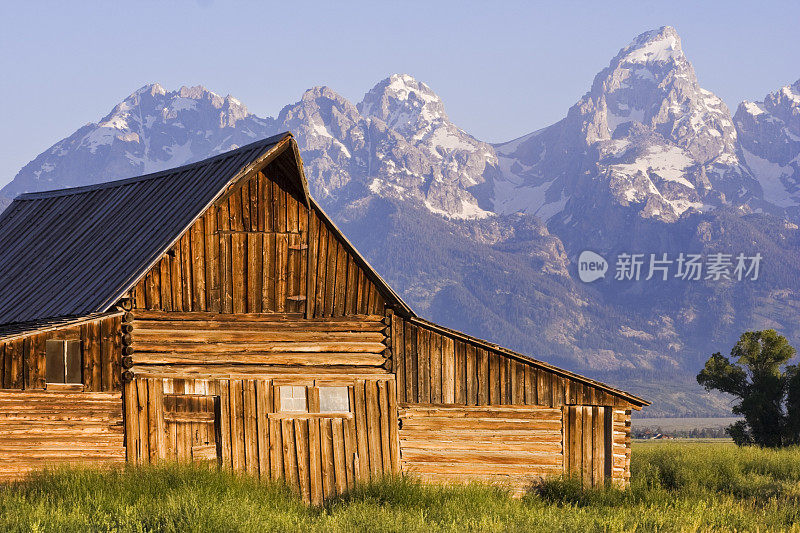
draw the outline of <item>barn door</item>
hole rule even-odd
[[[352,415],[322,415],[306,414],[300,415],[272,414],[270,418],[270,433],[273,440],[271,448],[278,452],[273,459],[273,473],[281,477],[291,486],[299,491],[304,500],[319,505],[324,499],[343,493],[354,486],[359,475],[358,458],[356,447],[355,425]]]
[[[571,405],[563,407],[563,438],[562,443],[564,472],[569,475],[575,476],[581,479],[583,484],[587,486],[602,486],[611,476],[612,457],[611,442],[611,422],[612,408],[600,406],[581,406]]]
[[[220,409],[219,396],[192,394],[164,394],[163,401],[165,439],[165,450],[167,458],[183,462],[190,462],[218,464],[221,458],[219,413]]]

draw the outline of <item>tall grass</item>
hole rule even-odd
[[[542,484],[521,499],[513,499],[502,489],[475,484],[457,487],[425,486],[405,477],[389,478],[362,486],[320,508],[307,507],[284,486],[202,468],[177,467],[133,468],[115,471],[63,470],[38,474],[26,481],[0,489],[0,531],[411,531],[761,531],[800,530],[800,449],[772,450],[740,449],[728,444],[647,443],[634,445],[631,487],[625,490],[609,487],[584,491],[573,479],[552,480]]]

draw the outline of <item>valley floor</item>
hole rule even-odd
[[[208,470],[171,467],[103,472],[68,470],[38,475],[31,480],[0,489],[0,531],[15,531],[439,531],[800,531],[800,448],[781,450],[739,449],[730,443],[702,442],[638,442],[634,444],[631,487],[627,490],[610,489],[583,491],[571,481],[551,481],[521,499],[510,499],[503,491],[485,486],[453,487],[425,487],[406,479],[390,479],[361,488],[347,497],[319,509],[309,508],[280,486]]]

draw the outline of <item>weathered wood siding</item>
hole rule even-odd
[[[307,288],[308,299],[307,317],[321,317],[351,315],[365,315],[383,314],[386,303],[384,297],[373,279],[374,274],[367,269],[347,241],[343,239],[315,205],[312,205],[309,221],[309,256]]]
[[[78,325],[33,332],[0,341],[0,383],[2,389],[45,389],[46,367],[46,341],[51,339],[64,340],[81,340],[82,376],[85,391],[121,391],[121,369],[122,349],[121,316],[117,315],[91,320]]]
[[[308,501],[319,503],[325,497],[344,492],[358,480],[365,480],[400,471],[395,381],[390,374],[380,379],[357,379],[344,377],[300,380],[283,376],[266,376],[255,379],[176,379],[138,378],[125,385],[125,402],[128,461],[138,464],[168,460],[193,461],[198,449],[202,461],[208,460],[211,449],[215,450],[219,463],[225,468],[266,478],[284,480]],[[346,385],[350,395],[350,413],[280,413],[277,386],[299,384],[308,386],[310,403],[314,401],[313,388],[322,385]],[[183,398],[183,409],[177,413],[164,399],[175,402],[175,398]],[[210,407],[215,401],[217,406],[213,418]]]
[[[42,391],[0,391],[0,481],[19,479],[33,471],[65,464],[95,467],[125,463],[125,448],[123,442],[123,423],[121,393],[116,392],[70,393]]]
[[[561,430],[561,444],[556,454],[565,473],[578,475],[589,485],[601,485],[606,478],[625,483],[629,477],[630,437],[630,403],[623,399],[586,381],[580,381],[558,371],[512,355],[500,348],[481,342],[473,342],[467,337],[390,313],[392,369],[397,378],[399,401],[443,406],[494,406],[490,411],[502,412],[505,406],[537,406],[564,410]],[[450,473],[456,475],[460,468],[453,462]]]
[[[531,406],[501,406],[489,407],[425,405],[401,403],[399,415],[402,422],[400,433],[402,471],[430,482],[467,482],[475,480],[502,484],[520,493],[545,476],[561,474],[563,469],[562,442],[562,414],[560,409]]]
[[[467,405],[536,405],[554,407],[565,405],[606,405],[629,407],[628,402],[588,383],[574,380],[551,369],[538,366],[534,362],[514,358],[505,352],[485,344],[470,342],[464,337],[454,336],[394,314],[391,319],[393,370],[397,377],[400,402],[433,403]]]
[[[614,411],[612,407],[594,406],[563,406],[563,417],[564,474],[580,478],[585,485],[602,486],[608,478],[623,483],[626,479],[627,465],[623,462],[614,467],[614,456],[612,425],[614,412],[625,414],[625,411]]]
[[[228,313],[301,313],[310,317],[384,314],[384,299],[364,263],[314,204],[310,210],[305,204],[302,193],[290,184],[290,169],[280,165],[283,155],[264,170],[238,184],[205,212],[175,244],[135,286],[132,292],[135,308],[167,311]]]

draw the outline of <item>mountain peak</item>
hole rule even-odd
[[[160,95],[165,95],[166,91],[158,82],[149,84],[143,86],[134,92],[131,96],[138,95],[150,94],[151,96]]]
[[[684,58],[680,37],[675,29],[670,26],[664,26],[658,29],[648,31],[639,35],[627,46],[621,50],[615,59],[622,63],[649,63],[670,61]]]
[[[377,118],[385,122],[389,127],[405,133],[414,131],[434,122],[444,122],[448,121],[442,100],[428,85],[407,74],[394,74],[377,84],[365,96],[358,108],[363,116]]]

